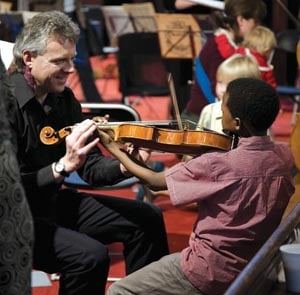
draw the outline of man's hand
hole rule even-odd
[[[66,154],[59,160],[65,165],[65,169],[68,173],[72,172],[76,170],[82,166],[86,159],[87,154],[91,151],[91,149],[95,147],[99,141],[99,138],[97,138],[87,144],[87,140],[91,137],[97,128],[95,122],[92,120],[87,119],[79,124],[72,130],[71,134],[66,137]]]

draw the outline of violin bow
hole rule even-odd
[[[173,107],[175,112],[176,119],[178,126],[179,130],[183,130],[183,126],[179,111],[179,110],[176,93],[174,83],[174,81],[171,73],[169,73],[168,76],[168,81],[170,93],[172,104]]]

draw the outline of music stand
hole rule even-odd
[[[153,4],[154,3],[148,2],[144,3],[126,4],[122,5],[129,16],[135,31],[136,32],[156,32],[157,30],[157,25],[156,21],[155,16],[156,13]]]
[[[157,26],[155,16],[155,12],[152,3],[144,4],[125,4],[118,6],[113,5],[109,6],[103,6],[101,7],[105,20],[105,22],[111,46],[117,46],[118,42],[117,40],[119,36],[125,34],[129,33],[144,32],[157,32]]]
[[[186,14],[156,14],[156,18],[158,29],[158,33],[161,50],[161,53],[164,58],[187,59],[194,59],[199,53],[202,46],[201,39],[201,30],[198,23],[192,15]]]

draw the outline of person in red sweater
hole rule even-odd
[[[189,98],[181,114],[182,120],[189,120],[197,123],[202,109],[202,108],[209,103],[214,101],[215,96],[216,76],[217,67],[226,59],[220,53],[215,40],[216,35],[208,36],[208,37],[206,42],[202,48],[196,61],[199,61],[205,73],[206,79],[210,82],[205,84],[199,83],[197,70],[195,71],[195,75],[190,92]],[[224,11],[216,11],[211,14],[215,29],[221,28],[227,31],[234,43],[238,46],[243,40],[245,34],[259,24],[260,21],[264,19],[267,13],[265,3],[261,0],[226,0]],[[207,95],[206,91],[207,89],[210,93],[209,97],[213,98],[211,102]]]
[[[273,55],[274,49],[276,46],[276,38],[274,32],[268,28],[264,26],[256,26],[255,28],[245,34],[244,39],[241,46],[236,46],[232,41],[225,30],[221,29],[217,30],[215,34],[215,38],[219,52],[221,53],[222,57],[226,59],[236,53],[252,56],[256,61],[258,63],[261,74],[261,78],[275,88],[276,88],[277,84],[275,77],[274,78],[273,66],[271,62]]]

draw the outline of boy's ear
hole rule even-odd
[[[235,129],[238,130],[240,129],[241,125],[241,121],[239,117],[235,117],[234,119],[235,123]]]

